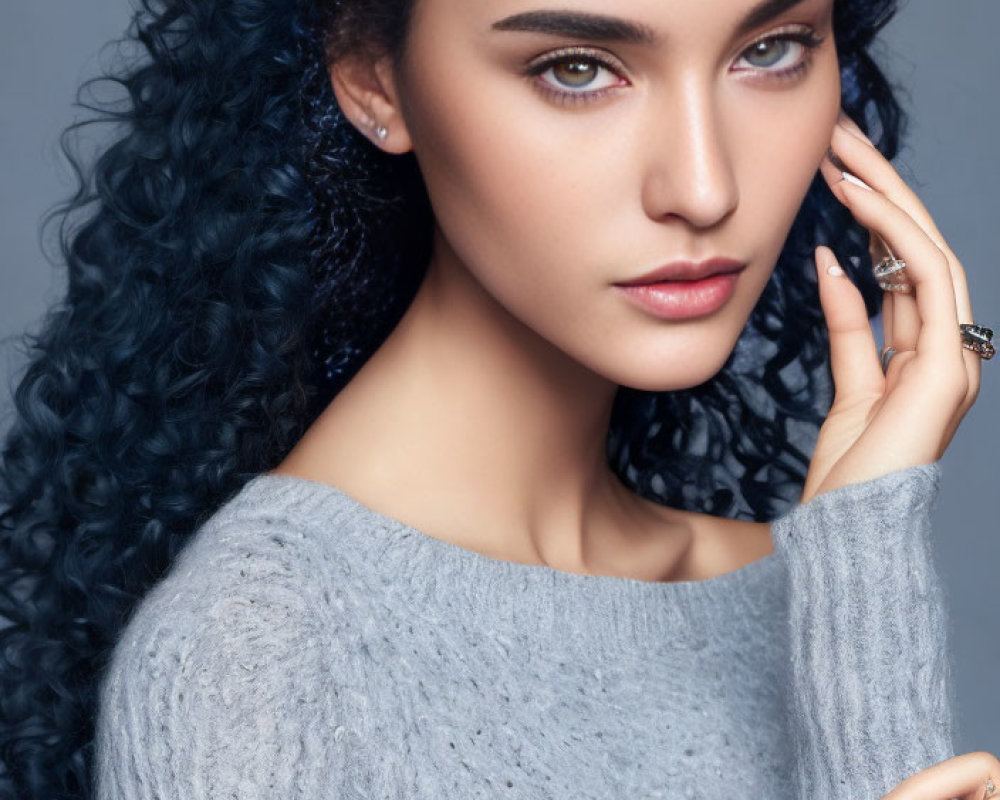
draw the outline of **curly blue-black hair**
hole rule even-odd
[[[76,194],[52,211],[69,277],[65,298],[49,312],[39,333],[25,337],[28,363],[15,391],[15,417],[3,445],[0,486],[0,794],[23,799],[88,798],[97,682],[134,604],[162,575],[199,525],[254,476],[274,466],[392,329],[417,290],[429,253],[432,213],[412,155],[387,157],[349,125],[335,104],[325,67],[330,54],[365,47],[402,54],[413,0],[141,0],[125,40],[141,44],[142,57],[103,77],[128,91],[125,106],[81,103],[98,115],[65,131],[62,147],[80,178]],[[797,498],[804,480],[810,448],[831,399],[828,345],[810,259],[815,242],[835,243],[874,316],[881,296],[861,264],[867,252],[867,237],[817,178],[805,200],[776,269],[730,360],[713,380],[684,392],[649,393],[623,388],[616,399],[608,441],[608,459],[624,482],[660,502],[735,517],[770,520]],[[890,158],[896,153],[904,118],[889,84],[869,53],[873,38],[897,10],[895,0],[836,0],[835,31],[841,66],[844,106]],[[69,142],[76,127],[102,120],[120,125],[115,139],[92,164],[84,165]]]

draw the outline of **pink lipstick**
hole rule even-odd
[[[629,300],[644,310],[660,318],[679,319],[693,318],[710,314],[720,309],[732,296],[740,272],[746,267],[745,263],[723,258],[714,258],[699,263],[689,262],[675,262],[656,269],[638,278],[614,284],[624,293]]]

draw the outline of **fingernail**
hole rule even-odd
[[[840,266],[836,264],[831,264],[827,269],[827,273],[832,276],[840,276],[844,275],[844,270]]]
[[[827,152],[827,158],[832,163],[835,168],[843,173],[847,171],[847,166],[834,152],[831,147]]]
[[[873,191],[871,187],[861,180],[852,174],[844,170],[842,173],[843,180],[853,184],[869,191]]]

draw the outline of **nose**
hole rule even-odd
[[[683,219],[695,228],[710,228],[725,219],[738,205],[739,193],[729,147],[711,91],[692,78],[683,84],[664,110],[659,107],[650,123],[651,135],[646,139],[648,147],[643,189],[643,205],[649,217],[658,221],[674,217]]]

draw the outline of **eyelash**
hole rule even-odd
[[[552,67],[568,63],[579,63],[595,65],[620,76],[624,70],[620,63],[600,51],[577,46],[564,48],[532,60],[525,68],[525,73],[539,91],[557,102],[569,105],[596,101],[621,87],[613,86],[591,91],[561,90],[538,78]],[[782,83],[795,79],[809,69],[815,50],[825,41],[825,37],[819,37],[810,29],[772,33],[753,42],[741,52],[741,58],[761,43],[792,42],[801,45],[804,49],[803,55],[793,67],[779,70],[770,70],[765,68],[739,71],[758,71],[768,75],[765,79]]]

